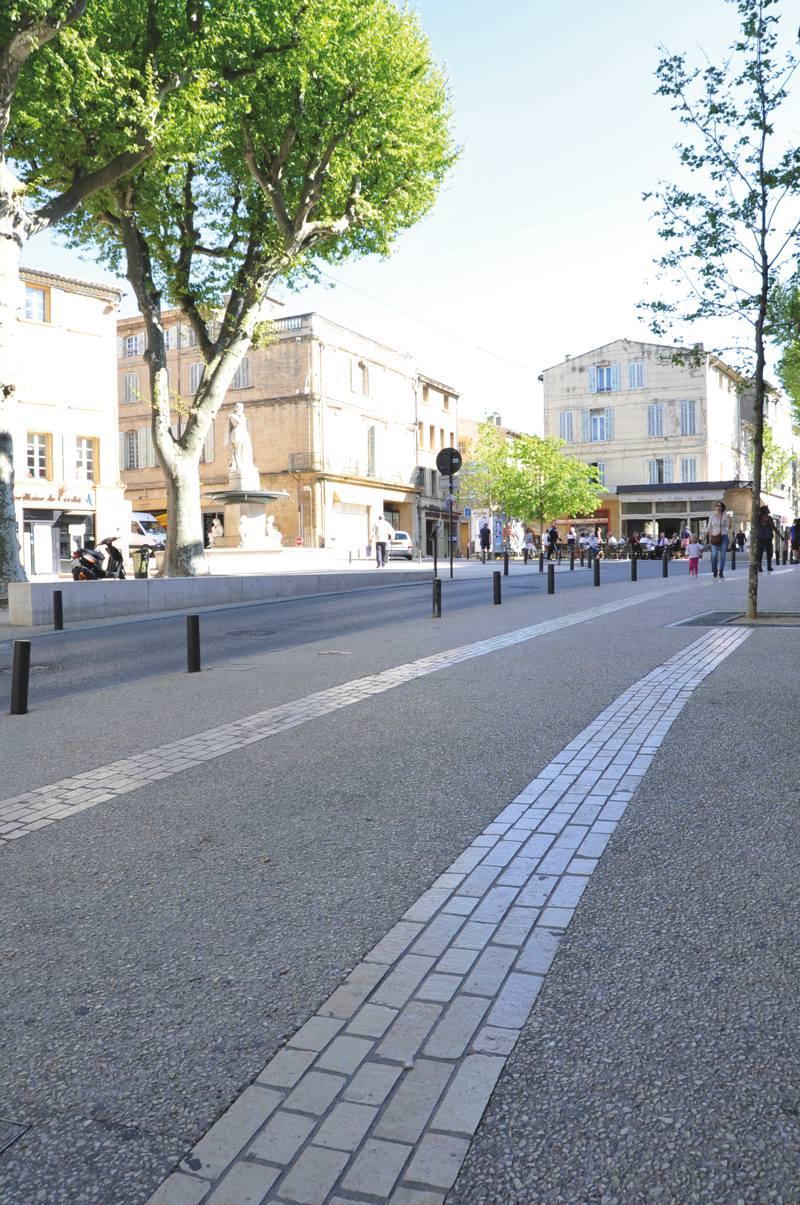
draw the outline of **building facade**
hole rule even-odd
[[[752,404],[748,402],[747,383],[731,366],[699,347],[696,356],[684,363],[675,362],[676,347],[620,339],[554,366],[543,373],[545,432],[565,441],[564,453],[597,466],[605,493],[595,521],[602,530],[627,537],[634,530],[656,534],[684,529],[699,531],[716,499],[724,499],[738,529],[749,530],[752,453]],[[790,407],[779,394],[771,392],[764,411],[778,443],[793,455],[794,446]],[[790,473],[763,497],[781,523],[791,522],[796,502]]]
[[[229,413],[236,403],[243,402],[262,488],[286,491],[289,497],[274,504],[275,523],[287,544],[332,548],[356,557],[367,554],[375,521],[382,513],[395,528],[410,532],[417,548],[425,534],[429,508],[440,500],[428,476],[443,435],[457,435],[457,394],[418,374],[413,358],[312,313],[288,317],[273,317],[271,339],[266,347],[251,349],[240,366],[205,443],[200,472],[205,527],[224,517],[211,495],[227,487],[229,451],[225,442]],[[156,461],[150,431],[149,383],[141,318],[129,318],[118,323],[120,450],[127,493],[134,509],[163,515],[167,507],[164,480]],[[199,384],[203,364],[189,322],[174,310],[165,315],[171,392],[175,398],[174,429],[180,431],[181,417]]]
[[[115,333],[120,294],[118,290],[31,269],[21,270],[16,349],[19,385],[13,429],[16,513],[23,562],[28,576],[52,576],[69,569],[72,550],[85,543],[128,531],[118,464]]]

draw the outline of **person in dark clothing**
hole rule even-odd
[[[491,532],[488,523],[484,523],[480,529],[479,538],[481,553],[481,562],[485,564],[487,552],[491,550]]]
[[[791,562],[797,564],[800,560],[800,517],[796,517],[790,531],[791,557]]]
[[[558,531],[554,524],[547,532],[548,546],[548,560],[552,560],[556,557],[558,548]]]
[[[775,524],[768,507],[763,504],[760,508],[757,535],[757,552],[758,572],[762,572],[764,553],[766,553],[767,563],[767,571],[772,572],[773,544],[775,532]]]

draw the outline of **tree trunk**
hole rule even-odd
[[[168,531],[165,556],[160,576],[179,577],[207,575],[209,571],[204,552],[202,513],[199,486],[199,469],[198,458],[176,445],[173,451],[172,466],[167,475]]]
[[[9,185],[11,177],[0,161],[0,596],[6,596],[8,583],[27,580],[20,558],[14,502],[13,438],[17,420],[16,364],[17,302],[20,295],[19,271],[21,251],[25,238],[22,213],[14,202]]]

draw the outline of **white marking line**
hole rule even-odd
[[[169,1205],[245,1199],[269,1202],[350,1200],[350,1191],[386,1199],[396,1188],[440,1203],[455,1180],[499,1076],[528,1016],[593,870],[667,732],[699,684],[751,634],[745,629],[715,628],[631,686],[564,748],[428,889],[210,1129],[151,1198],[149,1205]]]
[[[615,602],[604,604],[420,659],[322,691],[109,764],[101,768],[49,784],[0,801],[0,846],[72,815],[135,790],[152,781],[162,779],[290,729],[408,682],[465,661],[633,606],[664,597],[662,589]]]

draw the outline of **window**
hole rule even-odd
[[[49,321],[49,289],[26,285],[25,290],[25,318],[31,321],[44,323]]]
[[[435,450],[435,441],[436,437],[435,432],[436,431],[435,426],[431,424],[429,427],[429,442],[428,446],[431,451]]]
[[[418,445],[420,449],[424,447],[424,426],[421,421],[417,423],[418,435]]]
[[[681,400],[680,408],[681,436],[696,435],[696,404],[694,400]]]
[[[231,388],[235,390],[250,387],[250,361],[246,356],[241,362],[233,378]]]
[[[664,484],[672,482],[672,458],[656,458],[648,461],[649,484]]]
[[[180,334],[181,346],[186,347],[195,347],[197,344],[197,336],[193,326],[188,321],[181,324],[180,329]]]
[[[370,425],[367,429],[367,474],[370,478],[376,476],[376,429],[374,425]]]
[[[601,486],[605,487],[606,481],[606,467],[605,462],[592,462],[591,467],[597,469],[598,481]]]
[[[425,405],[429,402],[429,387],[427,384],[423,384],[422,389],[422,400]]]
[[[135,372],[130,372],[124,374],[123,387],[123,402],[126,404],[136,403],[140,398],[139,391],[139,374]]]
[[[573,428],[573,416],[572,411],[562,411],[559,416],[559,434],[561,439],[566,442],[573,442],[574,437]]]
[[[198,391],[204,368],[204,363],[201,361],[190,364],[189,384],[190,382],[190,392],[193,396]]]
[[[123,469],[135,469],[139,468],[139,447],[138,432],[134,430],[126,432],[124,438],[123,461]]]
[[[589,388],[591,393],[615,391],[620,390],[620,366],[618,362],[613,363],[590,366],[589,371]]]
[[[88,437],[76,437],[76,476],[78,480],[96,481],[96,474],[97,451],[95,439]]]
[[[370,381],[369,368],[367,364],[361,361],[359,365],[361,372],[361,391],[364,396],[368,396],[370,392]]]
[[[644,365],[643,361],[633,361],[628,363],[628,389],[639,389],[644,387]]]
[[[606,414],[605,410],[592,410],[590,413],[590,439],[592,442],[597,441],[602,441],[606,439]]]
[[[443,408],[446,412],[450,410],[450,396],[447,394],[443,394]]]
[[[683,457],[681,460],[681,480],[684,482],[697,482],[697,461],[695,457]]]
[[[125,338],[124,354],[126,358],[132,358],[140,355],[143,347],[143,337],[139,335],[130,335]]]
[[[33,433],[27,433],[27,478],[50,480],[51,476],[50,467],[50,441],[51,437],[47,434]]]
[[[655,403],[648,406],[648,437],[661,437],[664,435],[663,422],[663,405],[659,403]]]
[[[177,348],[178,344],[178,329],[177,324],[164,329],[164,338],[165,348],[168,350]]]

